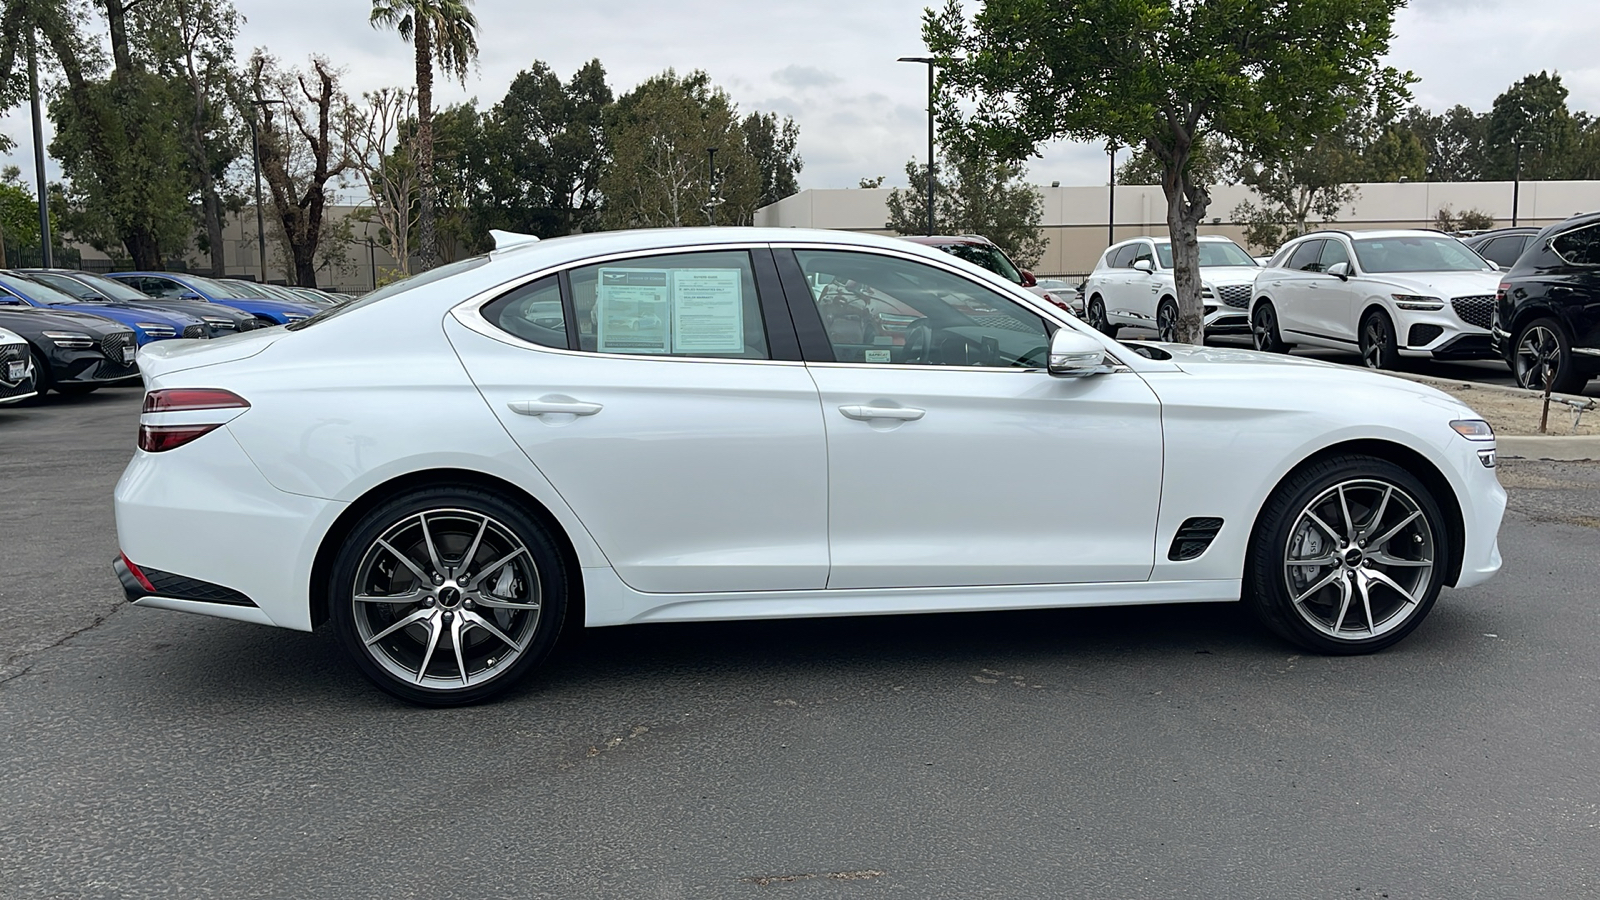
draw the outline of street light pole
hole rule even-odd
[[[31,102],[32,126],[38,195],[38,211],[40,220],[41,260],[43,268],[53,268],[52,240],[49,217],[49,204],[44,163],[44,152],[42,132],[42,121],[37,73],[35,32],[30,24],[27,49]]]
[[[1519,138],[1515,144],[1514,165],[1513,210],[1512,227],[1517,227],[1519,218],[1520,181],[1521,142]]]
[[[936,179],[934,154],[935,150],[935,102],[936,98],[935,67],[940,60],[930,57],[901,57],[896,61],[923,64],[927,65],[928,115],[927,146],[928,159],[926,194],[926,233],[931,237],[935,232],[935,203]]]
[[[718,178],[714,160],[719,148],[709,147],[707,151],[708,155],[708,197],[705,208],[708,219],[708,226],[715,226],[715,211],[720,202],[718,195]]]
[[[266,272],[266,252],[263,204],[261,184],[261,173],[259,136],[254,114],[251,115],[249,123],[252,141],[254,176],[254,188],[258,226],[258,261],[260,272],[260,279],[263,283],[267,281]],[[257,99],[249,101],[257,109],[272,104],[283,104],[283,100]]]
[[[1115,217],[1114,192],[1116,180],[1115,155],[1118,144],[1111,140],[1108,144],[1109,170],[1108,193],[1108,246],[1115,244],[1115,227],[1114,223]]]

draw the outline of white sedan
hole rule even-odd
[[[1444,585],[1477,585],[1500,567],[1496,536],[1506,497],[1496,478],[1493,432],[1464,405],[1429,388],[1365,371],[1239,350],[1117,343],[1001,278],[939,251],[894,239],[838,232],[723,228],[592,234],[542,242],[501,234],[496,252],[442,267],[292,325],[201,342],[161,342],[140,354],[147,391],[137,451],[116,489],[120,579],[131,602],[307,631],[329,621],[361,670],[388,692],[422,704],[465,704],[500,692],[540,665],[565,627],[657,622],[1241,600],[1282,637],[1321,653],[1363,653],[1392,645],[1420,624]]]

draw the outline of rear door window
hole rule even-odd
[[[722,250],[632,258],[576,268],[569,275],[580,350],[596,352],[644,355],[765,360],[771,358],[750,253],[744,250]]]
[[[1567,232],[1555,238],[1552,242],[1553,249],[1569,264],[1579,266],[1600,266],[1600,223]]]
[[[1322,248],[1325,241],[1319,240],[1311,240],[1303,243],[1297,247],[1290,258],[1288,265],[1288,269],[1310,272],[1321,272],[1321,258]]]

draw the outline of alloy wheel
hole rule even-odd
[[[1095,298],[1090,301],[1088,313],[1091,326],[1102,333],[1106,332],[1109,324],[1102,299]]]
[[[1261,304],[1256,310],[1252,320],[1251,328],[1254,348],[1259,351],[1270,351],[1274,349],[1276,328],[1275,316],[1272,307],[1266,304]]]
[[[1175,306],[1169,302],[1163,304],[1158,308],[1157,317],[1157,332],[1159,340],[1165,342],[1177,342],[1177,311]]]
[[[1561,348],[1559,337],[1546,325],[1536,324],[1526,329],[1517,345],[1515,356],[1515,373],[1519,385],[1528,389],[1543,390],[1547,383],[1554,384],[1558,382],[1560,374]]]
[[[1373,478],[1355,478],[1342,481],[1319,494],[1299,512],[1283,551],[1283,575],[1293,609],[1312,629],[1337,640],[1369,640],[1404,626],[1424,604],[1434,571],[1436,544],[1430,521],[1416,498],[1396,484]]]
[[[527,651],[539,629],[542,585],[531,552],[509,527],[491,516],[469,510],[445,508],[409,514],[390,525],[367,547],[358,566],[349,600],[358,638],[372,660],[400,681],[435,690],[460,690],[481,685],[507,671]]]
[[[1384,353],[1388,340],[1388,326],[1386,321],[1381,315],[1370,315],[1363,327],[1363,345],[1361,349],[1364,364],[1370,369],[1383,369]]]

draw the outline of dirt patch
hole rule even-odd
[[[1538,434],[1543,402],[1542,396],[1532,392],[1456,380],[1417,376],[1407,376],[1411,380],[1443,390],[1464,402],[1492,425],[1498,435],[1525,436]],[[1584,398],[1558,394],[1553,396],[1550,406],[1547,433],[1553,435],[1600,435],[1600,404],[1575,416],[1573,407],[1565,400],[1594,403],[1594,398]]]

